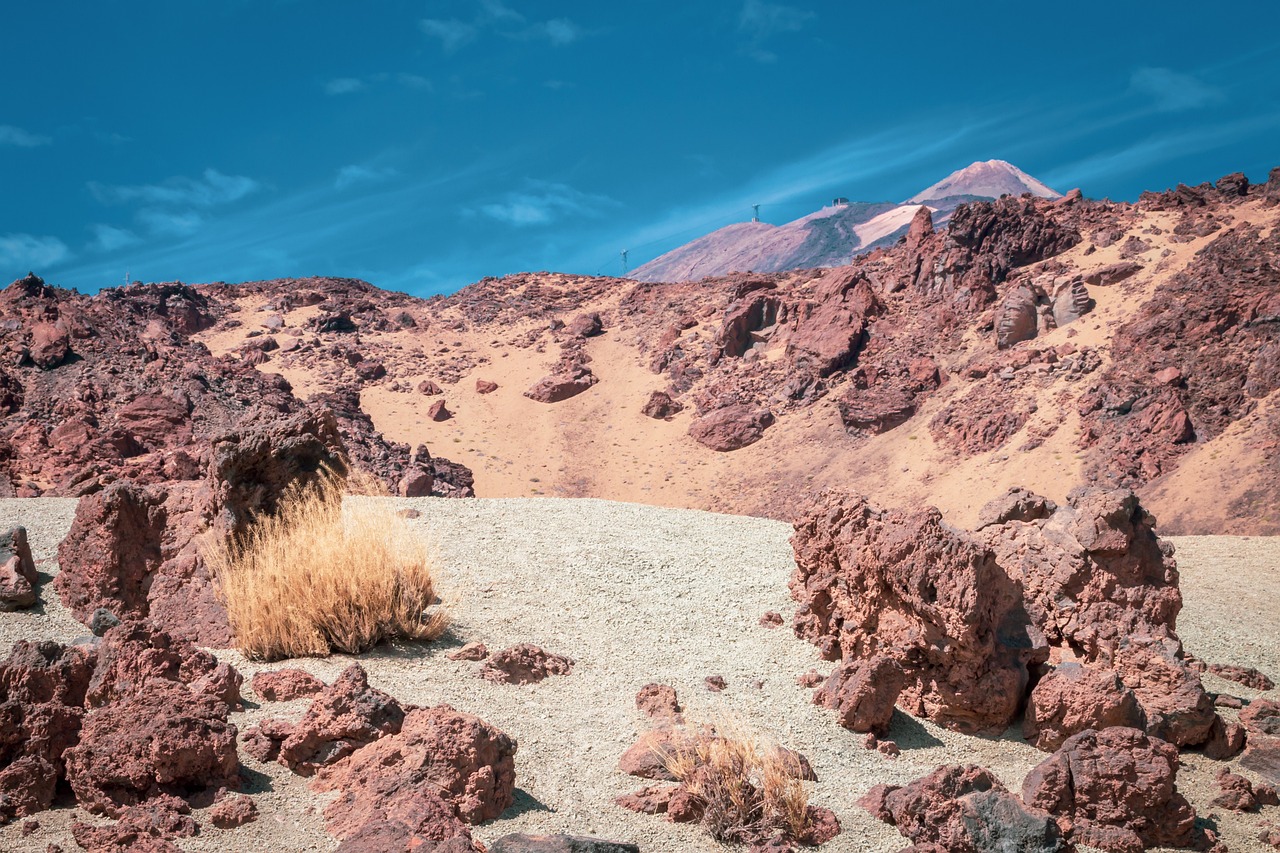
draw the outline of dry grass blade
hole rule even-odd
[[[660,754],[666,767],[685,789],[704,805],[702,824],[716,840],[739,842],[780,832],[793,839],[805,838],[809,821],[808,790],[802,778],[798,758],[769,739],[746,731],[741,726],[720,723],[715,726],[689,725],[673,742],[673,748]]]
[[[343,501],[344,482],[329,475],[309,487],[289,490],[276,515],[259,520],[239,542],[210,541],[202,554],[215,574],[237,646],[250,658],[264,660],[361,652],[390,637],[433,639],[443,631],[447,620],[437,607],[435,562],[425,543],[385,504],[368,500]]]

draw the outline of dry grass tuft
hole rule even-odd
[[[793,840],[805,839],[809,833],[810,812],[808,791],[798,757],[767,737],[746,731],[742,725],[721,723],[716,726],[690,726],[675,742],[675,748],[662,754],[664,764],[680,783],[703,806],[702,825],[717,841],[749,843],[780,833]]]
[[[202,552],[217,581],[236,644],[250,659],[265,660],[362,652],[388,638],[433,639],[442,633],[448,621],[436,604],[435,561],[427,546],[388,505],[364,499],[343,503],[344,481],[329,474],[310,486],[290,488],[276,515],[260,520],[237,542],[207,540]]]

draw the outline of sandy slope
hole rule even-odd
[[[384,648],[360,658],[374,683],[407,703],[446,703],[481,716],[517,738],[517,803],[503,818],[476,829],[484,841],[513,831],[567,831],[634,840],[648,853],[720,849],[695,831],[614,807],[612,798],[641,784],[615,771],[616,759],[646,724],[633,708],[634,691],[652,679],[672,684],[698,716],[731,718],[769,733],[808,755],[820,776],[813,800],[836,810],[846,830],[823,851],[894,851],[906,845],[893,829],[870,819],[853,801],[876,782],[906,782],[945,762],[980,761],[1014,787],[1042,756],[1011,732],[1002,738],[968,738],[899,714],[891,734],[905,751],[896,762],[860,748],[859,737],[837,727],[792,680],[812,667],[827,671],[811,647],[784,629],[763,629],[756,621],[765,610],[791,611],[785,583],[793,568],[788,525],[772,521],[590,500],[417,500],[399,502],[423,511],[414,525],[437,544],[456,621],[445,643]],[[1280,539],[1208,537],[1177,540],[1186,606],[1179,626],[1191,652],[1205,659],[1259,667],[1280,675],[1280,628],[1273,615],[1280,592]],[[243,757],[263,817],[234,833],[206,826],[201,836],[178,844],[191,851],[332,850],[316,811],[322,800],[282,768]],[[475,664],[449,662],[444,653],[471,639],[496,647],[528,640],[577,659],[574,674],[524,688],[492,685],[474,678]],[[51,574],[55,545],[69,524],[72,500],[0,501],[0,524],[26,522],[45,572]],[[0,646],[22,637],[67,640],[82,632],[45,586],[45,614],[0,614]],[[15,826],[0,828],[0,850],[43,851],[52,840],[74,849],[67,830],[82,814],[65,807],[39,815],[43,830],[24,840]],[[1205,814],[1218,763],[1187,753],[1179,786]],[[1218,823],[1232,851],[1262,850],[1253,840],[1260,817],[1221,814]],[[265,715],[298,716],[304,702],[255,706],[234,718],[242,728]],[[325,679],[332,679],[349,661],[347,657],[295,662]],[[720,673],[731,685],[722,695],[705,692],[701,680]],[[1207,686],[1251,698],[1253,691],[1210,679]],[[248,677],[260,667],[224,652]]]

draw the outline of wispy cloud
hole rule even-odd
[[[374,167],[357,164],[350,164],[339,169],[334,180],[335,189],[342,190],[354,186],[361,185],[378,184],[396,177],[398,173],[395,169]]]
[[[0,234],[0,265],[9,270],[30,269],[37,269],[56,265],[71,258],[72,254],[67,245],[61,240],[52,236],[36,236],[25,233]]]
[[[90,244],[90,248],[105,252],[109,252],[141,243],[142,239],[133,231],[105,224],[96,224],[90,227],[95,237]]]
[[[1156,108],[1161,111],[1172,112],[1202,108],[1222,101],[1226,98],[1223,92],[1191,75],[1160,67],[1142,67],[1134,71],[1130,79],[1130,90],[1153,100]]]
[[[160,237],[184,237],[195,233],[201,229],[205,221],[201,214],[192,210],[168,210],[153,208],[145,208],[137,212],[137,219],[152,235]]]
[[[765,42],[777,36],[799,31],[815,16],[813,12],[795,7],[761,0],[744,0],[738,21],[738,28],[745,38],[744,52],[759,62],[776,62],[777,55],[764,47]]]
[[[325,93],[331,95],[340,95],[349,94],[361,91],[365,88],[364,82],[358,78],[346,77],[332,79],[326,82],[324,86]]]
[[[50,137],[32,133],[22,128],[7,124],[0,126],[0,145],[6,145],[20,147],[37,147],[50,144],[52,141]]]
[[[170,178],[161,183],[125,186],[114,186],[91,182],[89,188],[96,198],[105,203],[127,203],[138,202],[157,205],[207,207],[234,202],[261,189],[261,183],[249,177],[223,174],[215,169],[210,168],[205,170],[200,178],[180,176]]]
[[[419,21],[419,28],[425,34],[440,41],[442,49],[447,53],[453,53],[475,40],[484,32],[493,31],[509,38],[527,41],[544,41],[554,47],[563,47],[577,42],[586,35],[586,31],[572,20],[562,17],[543,20],[531,20],[515,9],[497,0],[479,0],[476,13],[469,21],[456,18],[427,18]]]
[[[464,214],[473,215],[477,211],[483,215],[516,227],[547,225],[566,218],[593,218],[599,216],[605,209],[616,206],[617,202],[607,196],[584,193],[568,185],[561,183],[531,180],[526,182],[524,189],[506,194],[501,201],[482,205],[474,209],[464,209]]]

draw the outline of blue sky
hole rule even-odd
[[[841,194],[860,201],[901,200],[975,159],[1005,158],[1059,190],[1080,186],[1088,196],[1134,199],[1141,190],[1211,180],[1235,170],[1261,181],[1280,158],[1280,8],[1273,3],[987,2],[841,3],[753,0],[606,3],[485,0],[355,3],[256,0],[104,2],[16,4],[5,13],[6,80],[0,104],[0,281],[35,270],[53,283],[88,291],[132,280],[233,281],[308,275],[352,276],[420,295],[451,291],[485,276],[533,269],[619,275],[624,247],[633,266],[719,226],[749,218],[755,202],[767,222],[786,222]]]

